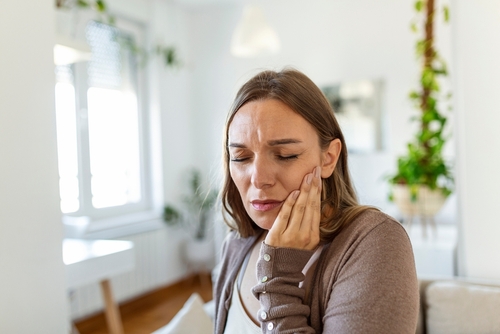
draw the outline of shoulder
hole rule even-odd
[[[378,333],[408,333],[414,331],[418,309],[418,285],[411,243],[403,226],[393,218],[379,211],[367,210],[350,223],[327,246],[326,253],[322,255],[321,271],[317,280],[323,292],[318,296],[325,311],[325,318],[331,317],[337,320],[328,324],[328,332],[367,332],[371,329]],[[343,314],[340,321],[338,314]],[[372,308],[375,303],[378,308]]]
[[[336,242],[343,240],[350,242],[361,242],[364,238],[376,235],[391,237],[389,236],[398,236],[403,243],[409,242],[409,239],[403,226],[396,220],[392,217],[378,210],[366,210],[357,217],[334,238]]]
[[[382,212],[375,210],[367,210],[361,214],[340,232],[326,247],[327,256],[323,257],[326,262],[327,270],[332,272],[335,276],[346,266],[355,266],[361,268],[371,267],[374,263],[385,262],[395,256],[400,257],[402,261],[408,263],[404,266],[414,266],[413,259],[413,253],[410,241],[405,229],[400,223],[390,216]]]
[[[340,232],[326,247],[326,251],[321,257],[320,270],[316,279],[321,291],[316,297],[325,311],[321,315],[321,319],[335,319],[325,323],[328,332],[359,333],[373,332],[382,333],[407,333],[414,332],[418,310],[418,284],[411,244],[405,229],[397,220],[382,212],[375,210],[367,210],[361,214]],[[387,319],[394,319],[394,323]]]
[[[362,228],[362,227],[366,228],[375,227],[381,224],[387,223],[396,225],[397,226],[402,226],[396,219],[389,215],[379,210],[375,209],[369,209],[364,211],[355,219],[351,225],[355,227]]]

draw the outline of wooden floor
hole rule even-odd
[[[193,276],[167,287],[159,289],[119,306],[125,334],[149,334],[167,324],[182,307],[193,292],[198,292],[205,302],[212,300],[212,287],[209,275],[203,274],[200,276]],[[86,319],[78,321],[75,324],[80,334],[107,334],[108,332],[104,315],[102,313]]]

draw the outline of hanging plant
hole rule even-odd
[[[122,46],[126,48],[142,60],[140,61],[144,66],[153,55],[160,56],[166,67],[178,68],[183,64],[178,57],[176,50],[173,46],[169,46],[162,44],[157,44],[150,50],[140,46],[131,39],[120,39],[119,41]],[[56,0],[56,8],[73,9],[73,8],[80,9],[86,9],[94,11],[98,16],[97,20],[111,26],[116,27],[116,18],[110,14],[109,8],[107,4],[104,0]]]
[[[407,154],[399,157],[397,163],[397,172],[387,178],[392,185],[405,185],[410,189],[412,200],[417,200],[419,186],[425,186],[432,190],[440,190],[446,198],[452,191],[453,179],[450,164],[443,158],[443,148],[449,138],[444,132],[447,121],[445,114],[440,110],[450,98],[451,94],[444,95],[441,90],[440,80],[448,76],[448,71],[446,63],[435,48],[434,27],[436,12],[436,5],[435,0],[418,0],[413,4],[417,14],[417,18],[411,25],[411,29],[416,33],[424,35],[415,44],[416,57],[421,63],[419,88],[410,92],[409,96],[420,113],[411,119],[419,124],[418,130],[413,139],[407,146]],[[449,8],[443,5],[442,9],[445,22],[449,21]],[[419,21],[424,27],[419,29]]]

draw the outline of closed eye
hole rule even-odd
[[[246,158],[236,157],[235,158],[231,158],[230,161],[233,162],[242,162],[247,160],[250,158]]]
[[[284,161],[288,161],[293,160],[298,158],[298,155],[293,155],[285,156],[277,155],[278,159]]]

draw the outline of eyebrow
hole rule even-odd
[[[273,146],[283,145],[290,144],[294,144],[301,143],[303,142],[297,139],[290,138],[288,139],[281,139],[268,141],[268,145]]]
[[[270,146],[275,146],[291,144],[295,144],[302,143],[302,141],[297,139],[289,138],[285,138],[287,139],[283,139],[271,140],[266,143]],[[245,148],[247,147],[243,144],[239,143],[230,143],[229,142],[228,147],[237,148]]]

